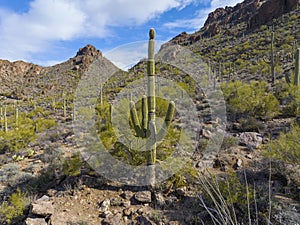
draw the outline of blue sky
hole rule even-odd
[[[42,65],[52,65],[66,60],[75,55],[79,48],[83,47],[88,44],[92,44],[98,49],[105,53],[121,45],[141,41],[147,41],[149,28],[154,27],[157,33],[156,40],[166,41],[184,31],[190,33],[200,29],[207,18],[208,13],[219,7],[233,6],[243,0],[129,0],[0,0],[0,59],[7,59],[11,61],[22,60]]]

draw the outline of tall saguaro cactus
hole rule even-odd
[[[295,70],[294,81],[294,85],[299,86],[300,82],[300,49],[299,47],[296,51],[295,56]]]
[[[7,114],[7,108],[5,105],[4,110],[4,131],[7,132],[8,130]]]
[[[154,54],[155,40],[154,42],[155,35],[155,31],[152,27],[149,33],[148,52],[147,75],[147,96],[142,96],[142,119],[141,124],[138,117],[136,109],[135,104],[132,100],[130,103],[130,118],[132,122],[136,135],[141,138],[147,138],[147,144],[146,150],[148,151],[147,164],[150,165],[154,165],[156,160],[156,146],[157,142],[162,140],[165,135],[168,128],[174,115],[175,108],[175,104],[172,100],[169,104],[165,118],[165,122],[161,129],[157,131],[155,119],[156,117],[155,113],[156,109],[155,81],[155,65]]]
[[[271,69],[272,79],[272,83],[275,83],[275,78],[276,80],[275,73],[275,67],[274,52],[274,32],[272,32],[271,41],[271,60],[270,58],[271,62],[270,61],[271,65]]]

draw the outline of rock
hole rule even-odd
[[[165,205],[165,200],[162,194],[160,193],[154,193],[154,199],[156,206],[157,206],[163,209],[164,207],[165,209],[166,203]]]
[[[141,192],[137,192],[134,196],[134,198],[138,201],[142,203],[151,203],[151,192],[149,191],[139,191]]]
[[[117,213],[117,214],[109,216],[102,221],[102,224],[105,225],[115,225],[124,224],[123,222],[123,218],[121,213]]]
[[[47,193],[50,197],[54,197],[56,195],[57,191],[58,190],[53,189],[49,189],[47,192]]]
[[[105,199],[101,204],[100,211],[104,212],[108,211],[109,208],[111,204],[110,205],[110,200],[109,199]]]
[[[180,196],[185,196],[187,192],[187,189],[185,185],[184,187],[178,188],[176,189],[176,193]]]
[[[243,165],[243,161],[239,158],[236,160],[236,162],[233,166],[234,169],[238,169],[239,168]]]
[[[202,136],[207,139],[208,139],[212,138],[212,132],[208,130],[204,129],[202,129]]]
[[[25,225],[47,225],[47,224],[44,218],[27,218],[25,222]]]
[[[142,216],[138,216],[136,220],[137,220],[138,223],[137,224],[149,225],[153,225],[156,223],[154,223],[145,217],[146,216],[140,215]]]
[[[272,22],[272,20],[278,18],[283,15],[283,14],[293,10],[294,9],[300,4],[299,0],[271,0],[263,2],[260,6],[256,13],[250,20],[250,28],[257,27],[263,24],[267,24],[268,22]]]
[[[120,196],[123,198],[128,200],[132,198],[133,194],[132,192],[128,191],[124,191]]]
[[[244,132],[240,134],[239,140],[241,145],[245,146],[250,150],[258,148],[261,143],[262,145],[262,137],[259,133],[253,132]]]
[[[52,215],[54,212],[54,208],[53,204],[48,196],[44,195],[43,197],[33,202],[32,205],[31,213],[34,215],[46,217]]]
[[[251,154],[247,154],[245,157],[249,159],[253,159],[253,155]]]
[[[127,208],[123,210],[123,215],[128,216],[130,216],[132,213],[133,212],[132,209],[128,208]]]

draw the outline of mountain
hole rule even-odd
[[[22,61],[10,62],[6,60],[0,60],[0,80],[1,84],[0,91],[0,95],[13,99],[28,99],[41,97],[40,94],[50,96],[60,93],[63,89],[68,90],[73,90],[80,77],[96,59],[106,64],[113,64],[103,57],[101,51],[90,45],[84,47],[79,49],[76,55],[65,62],[49,67],[44,67],[30,63],[24,62]]]

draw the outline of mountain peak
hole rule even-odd
[[[79,49],[79,50],[76,55],[76,57],[79,56],[89,56],[96,57],[94,56],[102,57],[102,53],[101,51],[96,49],[93,45],[92,45],[89,44],[84,47]]]

